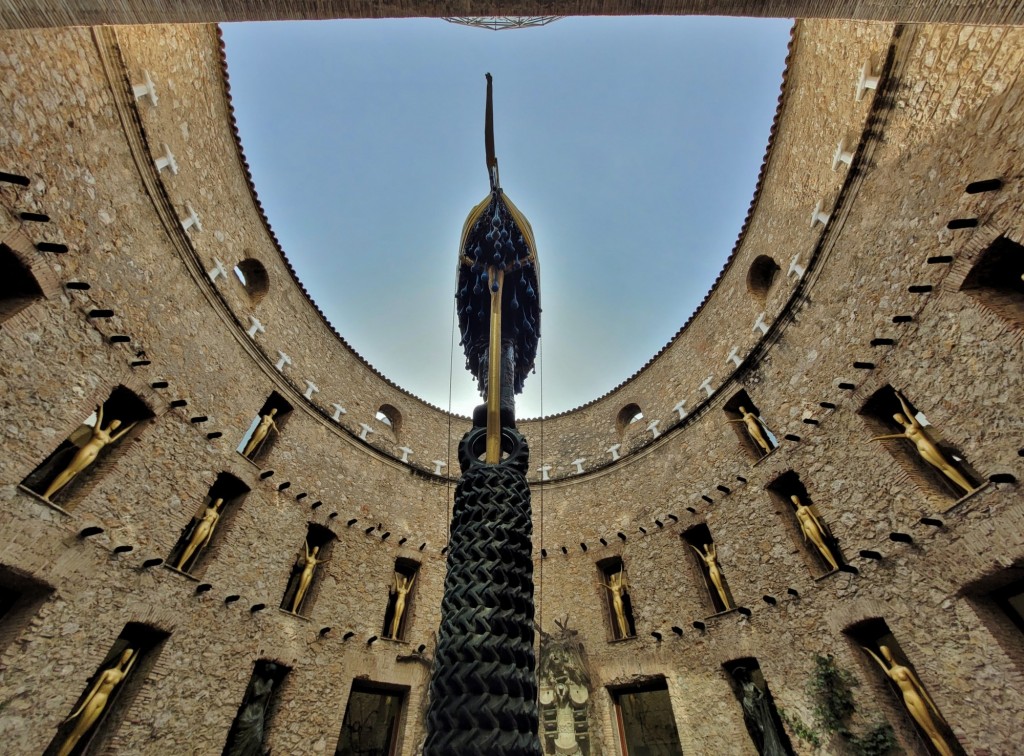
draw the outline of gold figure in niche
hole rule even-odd
[[[118,441],[134,427],[137,423],[132,423],[120,431],[115,433],[122,423],[119,419],[113,419],[106,428],[102,428],[103,412],[102,406],[97,405],[96,412],[96,419],[89,438],[78,450],[67,467],[56,476],[45,491],[43,497],[48,499],[68,484],[80,473],[92,464],[105,447]]]
[[[298,583],[292,605],[291,612],[297,614],[300,606],[305,597],[312,582],[316,566],[324,561],[316,558],[319,552],[320,546],[313,547],[311,551],[307,540],[304,543],[305,554],[302,564],[302,571]]]
[[[729,423],[743,423],[747,434],[761,450],[764,456],[771,452],[774,448],[765,435],[763,423],[758,416],[751,412],[747,411],[744,406],[739,406],[737,411],[743,416],[739,419],[728,420]]]
[[[396,571],[394,574],[394,581],[389,593],[395,597],[393,614],[387,637],[397,640],[399,628],[404,614],[406,606],[407,598],[411,590],[416,577],[415,573],[408,577]]]
[[[72,752],[80,740],[98,720],[106,708],[113,693],[128,675],[138,656],[130,646],[124,650],[115,665],[101,672],[82,704],[65,721],[77,720],[74,727],[61,746],[57,756],[66,756]]]
[[[904,705],[915,721],[928,736],[936,750],[943,756],[954,756],[954,752],[941,732],[950,727],[939,712],[935,704],[915,674],[910,668],[898,663],[887,646],[883,645],[878,648],[888,665],[870,649],[864,647],[865,651],[871,656],[899,689],[902,695]]]
[[[815,514],[810,506],[803,504],[798,495],[792,495],[791,499],[795,507],[796,518],[806,540],[811,541],[834,571],[839,568],[837,561],[831,550],[825,542],[827,530]]]
[[[721,573],[718,565],[716,548],[714,543],[704,544],[702,551],[691,545],[691,547],[704,564],[707,570],[707,574],[713,585],[722,603],[727,611],[733,608],[725,590]]]
[[[193,529],[192,534],[177,563],[176,569],[183,570],[184,566],[197,551],[206,547],[210,541],[220,517],[220,507],[223,502],[223,498],[217,498],[209,503],[206,510]]]
[[[897,390],[895,393],[905,413],[893,414],[893,419],[906,429],[904,433],[875,436],[870,441],[905,438],[914,444],[920,457],[952,481],[968,495],[976,489],[945,457],[928,433],[926,429],[916,418],[901,394]]]
[[[278,429],[274,421],[274,417],[277,412],[277,408],[272,408],[268,414],[260,416],[260,420],[244,449],[243,456],[251,459],[267,439],[271,430],[277,432]]]
[[[609,576],[609,583],[602,583],[610,592],[619,638],[626,638],[631,635],[628,621],[625,611],[624,596],[629,587],[625,572],[622,570]]]

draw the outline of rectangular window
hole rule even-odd
[[[612,691],[621,756],[683,756],[666,682],[662,679],[649,684]]]

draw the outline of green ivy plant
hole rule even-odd
[[[856,678],[849,672],[838,667],[831,655],[826,656],[816,655],[814,669],[806,687],[806,692],[814,703],[813,710],[814,726],[809,726],[798,717],[779,710],[780,717],[796,736],[815,748],[820,747],[823,737],[837,735],[847,744],[849,753],[855,756],[886,756],[899,750],[894,731],[889,724],[883,720],[875,724],[863,734],[858,734],[850,729],[850,720],[855,711],[853,688],[858,685]]]

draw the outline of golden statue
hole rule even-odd
[[[389,593],[395,597],[393,614],[387,637],[397,640],[399,627],[403,617],[406,605],[408,595],[411,590],[416,577],[415,573],[408,577],[396,571],[394,574],[394,581]]]
[[[691,547],[704,564],[707,570],[707,574],[714,586],[722,603],[726,610],[733,609],[725,590],[722,576],[717,561],[717,553],[714,543],[708,543],[703,546],[703,552],[695,547],[691,545]]]
[[[900,434],[890,434],[872,437],[869,441],[904,438],[912,442],[915,446],[919,456],[965,491],[965,495],[976,490],[969,482],[945,457],[928,433],[911,411],[901,394],[897,391],[895,393],[905,414],[897,413],[893,415],[893,419],[905,428],[905,432]]]
[[[174,566],[179,570],[183,570],[184,566],[197,551],[206,547],[210,541],[220,517],[220,507],[223,502],[223,498],[217,498],[209,503],[206,510],[194,527],[188,543],[183,550],[177,564]]]
[[[623,598],[628,588],[628,581],[624,571],[621,570],[609,577],[610,583],[602,583],[610,592],[617,626],[620,638],[625,638],[631,635]]]
[[[939,712],[935,704],[915,674],[910,668],[898,663],[887,646],[883,645],[878,648],[885,660],[889,662],[889,666],[870,649],[864,648],[899,689],[902,695],[904,706],[931,741],[936,750],[943,756],[954,756],[954,752],[941,732],[942,729],[949,729],[949,725]]]
[[[764,456],[771,452],[774,448],[766,437],[763,432],[766,427],[757,415],[746,410],[745,406],[738,406],[738,412],[743,416],[739,419],[728,420],[729,423],[743,423],[747,434],[762,451]]]
[[[65,721],[77,720],[71,732],[65,739],[58,752],[58,756],[68,756],[75,748],[79,741],[101,717],[114,691],[128,675],[138,656],[130,646],[123,651],[117,663],[101,672],[81,705]]]
[[[252,459],[253,456],[267,439],[272,428],[276,433],[278,429],[273,419],[277,412],[277,408],[272,408],[267,415],[261,415],[259,423],[253,432],[243,451],[243,456]]]
[[[102,428],[103,411],[102,406],[97,405],[96,412],[96,420],[87,441],[78,449],[68,466],[56,476],[45,491],[43,497],[47,499],[66,486],[76,476],[92,464],[107,445],[117,442],[135,426],[135,421],[119,432],[115,433],[121,424],[121,420],[113,419],[106,428]]]
[[[291,612],[297,614],[300,606],[306,595],[311,584],[316,566],[326,560],[320,560],[316,558],[319,552],[320,546],[313,547],[311,551],[307,540],[304,543],[305,553],[302,570],[293,600],[292,605]]]
[[[803,504],[798,495],[792,495],[791,499],[795,507],[795,512],[797,520],[805,538],[814,544],[824,558],[830,565],[833,571],[838,569],[838,563],[833,553],[825,542],[827,530],[813,511],[811,506]]]

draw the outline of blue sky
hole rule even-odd
[[[267,217],[302,282],[335,327],[364,358],[403,388],[445,409],[465,414],[479,401],[458,346],[451,362],[456,255],[461,227],[469,210],[487,194],[483,133],[486,71],[494,75],[496,149],[503,187],[534,227],[541,267],[542,356],[516,406],[520,418],[565,411],[602,395],[634,373],[671,338],[705,296],[736,241],[755,187],[779,93],[791,21],[687,17],[567,18],[541,28],[493,32],[430,19],[223,24],[232,94],[243,145]]]

